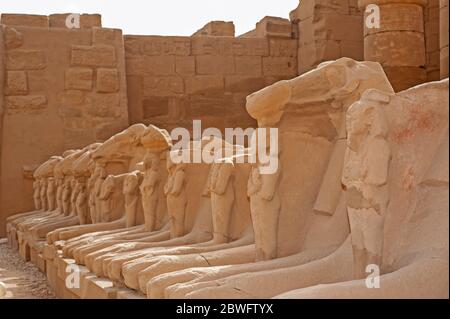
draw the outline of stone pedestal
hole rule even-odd
[[[400,91],[427,81],[427,75],[425,67],[426,63],[424,26],[424,7],[428,1],[424,0],[410,0],[406,1],[392,0],[359,0],[359,5],[361,9],[365,11],[369,5],[377,5],[379,9],[380,19],[380,23],[379,27],[370,28],[370,23],[366,23],[375,12],[365,12],[364,27],[364,59],[370,61],[375,61],[381,63],[395,91]]]
[[[448,0],[440,0],[440,71],[441,79],[447,78],[449,75],[449,19]]]

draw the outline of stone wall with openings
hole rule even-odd
[[[0,50],[1,57],[4,61],[5,70],[0,70],[1,76],[5,78],[3,88],[3,116],[0,126],[2,130],[1,140],[0,193],[0,238],[5,231],[4,221],[7,216],[32,209],[32,181],[27,171],[30,166],[44,161],[53,155],[58,155],[68,149],[80,148],[97,141],[101,141],[128,126],[128,120],[123,39],[120,30],[100,28],[100,15],[81,15],[81,29],[68,30],[65,26],[65,15],[40,16],[2,14],[1,19],[2,40],[4,38],[4,49]]]
[[[192,129],[192,120],[201,119],[203,127],[216,127],[220,129],[228,127],[253,127],[257,124],[248,114],[245,108],[246,96],[277,81],[297,77],[297,39],[290,37],[271,36],[261,37],[200,36],[187,37],[138,36],[128,35],[124,36],[125,46],[130,123],[150,123],[169,130],[180,126]]]

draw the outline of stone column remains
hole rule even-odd
[[[427,81],[425,44],[424,25],[424,9],[428,0],[359,0],[359,5],[361,9],[365,11],[364,28],[364,59],[368,61],[375,61],[381,63],[395,91],[400,91]],[[377,13],[376,10],[372,10],[374,4],[379,8],[379,26],[374,28],[373,19]]]

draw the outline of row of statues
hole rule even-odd
[[[448,297],[448,195],[442,193],[448,186],[448,171],[442,171],[448,159],[448,80],[428,84],[395,94],[379,63],[341,59],[321,64],[317,68],[294,79],[279,82],[247,97],[247,110],[258,122],[259,128],[278,128],[277,153],[278,165],[274,172],[263,174],[266,163],[244,161],[241,157],[249,158],[254,149],[228,143],[213,136],[189,143],[189,148],[174,151],[169,133],[152,125],[135,124],[102,143],[97,143],[50,158],[34,172],[34,211],[12,216],[8,220],[8,235],[11,241],[51,258],[70,258],[99,278],[108,278],[117,287],[125,287],[149,298],[262,298],[353,297]],[[181,163],[174,160],[181,153],[235,154],[227,157],[219,157],[212,163]],[[369,270],[376,269],[380,280],[379,287],[368,286]],[[203,147],[212,143],[220,147]]]

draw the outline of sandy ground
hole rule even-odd
[[[38,270],[38,268],[29,262],[24,262],[16,251],[11,248],[5,239],[0,239],[0,282],[2,282],[6,285],[7,291],[5,298],[8,299],[53,299],[56,297],[47,283],[46,276]]]

